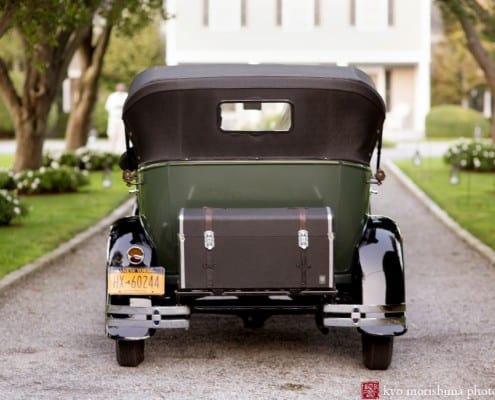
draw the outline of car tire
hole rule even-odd
[[[135,367],[139,365],[144,359],[144,340],[127,341],[123,340],[116,340],[116,355],[117,361],[120,366]]]
[[[389,366],[392,360],[394,337],[392,336],[379,336],[362,333],[362,352],[364,365],[371,370],[386,370]]]

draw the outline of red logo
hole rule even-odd
[[[379,383],[378,381],[370,381],[366,382],[362,382],[361,385],[361,398],[364,400],[376,400],[380,398],[380,394]]]

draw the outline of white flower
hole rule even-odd
[[[473,161],[474,166],[475,168],[479,168],[481,166],[481,162],[478,158],[474,158]]]
[[[464,159],[463,158],[460,162],[460,164],[463,168],[464,167],[467,165],[467,161]]]
[[[13,210],[16,215],[20,215],[21,213],[21,211],[19,207],[14,207],[14,208]]]
[[[57,161],[52,161],[50,165],[52,167],[50,168],[57,169],[61,166],[60,165]]]

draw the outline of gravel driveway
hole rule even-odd
[[[261,330],[245,330],[238,318],[193,316],[189,332],[160,331],[147,344],[145,361],[137,368],[120,368],[115,361],[114,343],[104,336],[105,233],[98,234],[64,258],[0,294],[0,399],[314,399],[361,399],[361,383],[371,381],[379,381],[382,399],[425,399],[432,398],[495,399],[495,318],[495,267],[468,247],[441,224],[409,193],[391,175],[373,199],[374,212],[388,214],[399,222],[404,236],[406,259],[409,332],[396,340],[394,359],[388,371],[368,371],[361,365],[360,336],[355,330],[333,329],[327,337],[318,331],[311,316],[272,317]]]

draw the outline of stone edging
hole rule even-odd
[[[130,213],[135,200],[134,198],[131,198],[108,215],[91,227],[65,242],[60,245],[55,249],[45,254],[39,258],[15,271],[8,274],[0,280],[0,293],[17,282],[38,270],[48,265],[64,255],[94,235],[106,229],[117,219]]]
[[[427,196],[419,187],[390,160],[384,161],[387,171],[390,171],[400,182],[404,186],[412,193],[427,207],[430,212],[452,231],[464,241],[484,256],[495,266],[495,252],[488,246],[483,243],[469,232],[463,228],[456,222],[442,209]]]

